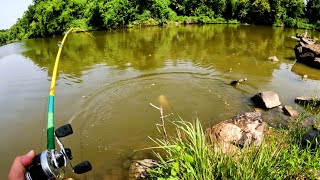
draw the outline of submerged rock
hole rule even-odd
[[[272,91],[264,91],[266,92],[262,92],[258,94],[257,94],[251,98],[254,103],[258,106],[264,108],[270,109],[281,105],[278,94]]]
[[[242,147],[241,148],[252,145],[261,145],[263,138],[263,132],[265,124],[262,120],[260,112],[248,112],[237,116],[229,120],[224,121],[206,130],[207,135],[212,143],[213,143],[215,148],[219,148],[223,153],[231,152],[238,147]]]
[[[295,100],[295,102],[300,104],[303,105],[307,106],[307,105],[315,107],[316,106],[320,105],[320,97],[308,97],[300,96],[302,97],[297,97]]]
[[[272,56],[267,58],[269,59],[267,60],[274,62],[279,62],[279,60],[276,56]]]
[[[247,78],[242,79],[236,80],[235,80],[230,83],[230,85],[237,85],[243,82],[247,81]]]
[[[292,117],[297,117],[299,114],[296,110],[291,107],[292,106],[285,105],[282,109],[284,113],[285,114]]]
[[[141,180],[148,179],[147,169],[157,167],[158,165],[156,161],[151,159],[145,159],[143,160],[138,160],[133,162],[130,167],[129,172],[129,180]]]

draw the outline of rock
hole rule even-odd
[[[278,112],[282,113],[283,111],[283,106],[279,105],[281,106],[278,106]]]
[[[275,62],[279,62],[279,60],[276,56],[272,56],[267,59],[270,61]]]
[[[230,83],[230,85],[237,85],[243,82],[247,81],[247,78],[242,79],[236,80],[235,80]]]
[[[282,109],[284,113],[285,114],[292,117],[297,117],[299,114],[296,110],[291,107],[292,106],[285,105]]]
[[[255,108],[254,111],[257,112],[261,112],[259,113],[263,112],[263,109],[259,108]]]
[[[129,180],[137,180],[148,179],[147,169],[157,167],[158,165],[156,161],[151,159],[145,159],[143,160],[138,160],[133,162],[130,167],[129,172]]]
[[[237,116],[229,120],[224,121],[218,124],[213,127],[206,130],[207,135],[213,144],[216,149],[220,149],[224,153],[231,152],[239,147],[243,148],[247,146],[254,145],[258,146],[262,143],[263,137],[263,132],[265,124],[262,120],[260,112],[248,112]]]
[[[305,81],[308,79],[308,75],[303,75],[302,80],[306,80]]]
[[[297,97],[295,100],[295,102],[303,105],[307,105],[315,107],[316,106],[320,105],[320,97],[308,97],[300,96],[302,97]]]
[[[264,91],[266,92],[262,92],[256,95],[251,98],[254,103],[258,106],[263,108],[267,108],[268,109],[276,107],[281,105],[278,94],[272,91]]]
[[[310,43],[304,40],[301,40],[298,45],[294,48],[296,57],[299,62],[303,63],[316,68],[320,68],[320,44]]]
[[[320,141],[319,132],[319,130],[314,126],[313,125],[312,129],[311,129],[307,132],[306,132],[302,138],[301,144],[301,148],[304,149],[306,149],[309,145],[311,149],[315,149]]]
[[[126,68],[127,67],[129,67],[133,64],[131,63],[125,63]]]

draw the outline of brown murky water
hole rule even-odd
[[[87,159],[92,162],[94,170],[84,176],[75,177],[79,179],[109,179],[124,178],[131,159],[145,156],[145,152],[133,152],[136,150],[154,145],[147,136],[155,137],[159,135],[154,124],[159,122],[159,112],[148,104],[151,103],[158,104],[159,95],[165,95],[173,108],[186,120],[191,121],[198,117],[206,127],[239,113],[253,109],[250,97],[259,91],[272,90],[278,93],[283,104],[287,104],[299,108],[294,102],[294,97],[302,95],[314,95],[320,86],[320,71],[295,62],[293,47],[297,44],[290,37],[301,30],[254,26],[205,25],[207,26],[188,26],[165,28],[151,28],[116,31],[93,32],[92,37],[85,34],[74,34],[69,37],[63,50],[57,84],[55,106],[56,126],[72,123],[75,134],[64,139],[65,145],[72,148],[75,162]],[[1,162],[0,177],[6,177],[14,156],[34,149],[39,152],[45,148],[46,138],[43,132],[46,123],[47,99],[51,75],[61,35],[54,38],[35,39],[0,47],[0,127],[1,137],[0,158]],[[236,87],[228,85],[232,80],[248,77],[247,82]],[[275,54],[280,60],[279,64],[271,63],[266,58]],[[305,82],[301,78],[305,73],[310,78]],[[319,33],[309,32],[319,38]],[[171,113],[170,108],[166,108],[165,113]]]

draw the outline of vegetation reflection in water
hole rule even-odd
[[[74,127],[84,131],[78,135],[82,137],[69,144],[77,147],[81,142],[80,152],[85,154],[95,167],[94,176],[100,178],[106,174],[120,173],[125,173],[127,165],[123,165],[131,155],[133,150],[147,146],[149,142],[145,136],[155,134],[155,129],[145,130],[146,126],[152,128],[158,117],[148,105],[150,100],[161,93],[167,93],[169,101],[178,111],[188,115],[189,111],[197,110],[207,124],[222,120],[249,108],[248,101],[244,98],[263,88],[275,88],[283,93],[296,84],[287,77],[281,75],[288,73],[282,69],[294,64],[294,53],[292,49],[296,43],[289,38],[300,30],[254,26],[226,25],[208,25],[206,26],[183,26],[171,28],[156,28],[136,29],[102,32],[92,32],[93,37],[82,34],[72,34],[65,46],[61,57],[60,76],[65,75],[71,81],[82,84],[86,71],[91,69],[96,70],[95,65],[101,65],[113,68],[121,72],[125,70],[132,72],[137,72],[139,79],[132,78],[119,82],[111,82],[99,92],[84,102],[84,107],[74,122]],[[49,77],[51,74],[58,42],[62,37],[28,40],[23,42],[28,50],[22,53],[40,67],[47,70]],[[208,74],[204,76],[195,74],[186,74],[178,75],[180,66],[184,66],[194,69],[198,68]],[[240,88],[233,88],[227,85],[231,80],[248,77],[248,83]],[[267,58],[275,54],[282,61],[276,64],[269,62]],[[289,87],[279,87],[273,82],[280,78],[281,82],[289,82]],[[176,73],[159,74],[166,69],[172,67]],[[157,82],[155,88],[147,89],[147,85]],[[231,102],[231,107],[225,107],[224,100]],[[216,92],[209,95],[208,89]],[[212,77],[210,73],[220,76]],[[319,38],[318,33],[313,34]]]
[[[69,42],[65,45],[62,57],[62,64],[60,68],[62,72],[77,77],[81,76],[82,71],[96,64],[106,64],[109,66],[116,66],[120,68],[126,68],[131,67],[138,70],[150,70],[163,67],[166,60],[176,61],[181,59],[190,61],[201,66],[206,67],[210,66],[222,72],[227,72],[231,68],[238,72],[245,72],[248,74],[265,76],[271,74],[273,69],[277,66],[269,63],[265,60],[268,56],[277,55],[279,59],[294,59],[294,54],[288,50],[295,46],[295,42],[289,39],[289,34],[293,35],[296,31],[292,29],[273,28],[270,34],[269,28],[259,26],[219,25],[206,26],[186,26],[175,28],[148,28],[143,31],[132,29],[119,31],[99,32],[93,32],[93,38],[84,34],[75,34],[71,36]],[[26,41],[25,46],[31,50],[24,52],[25,56],[31,59],[42,68],[49,69],[48,73],[50,74],[52,70],[57,44],[61,38],[58,36],[54,38],[38,39]],[[264,65],[258,64],[259,63],[264,63]]]

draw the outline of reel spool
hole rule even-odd
[[[89,161],[85,161],[80,163],[73,167],[71,161],[73,159],[71,151],[69,148],[64,148],[64,147],[59,138],[62,138],[72,134],[73,132],[71,125],[67,124],[59,128],[55,131],[55,138],[59,146],[60,150],[46,150],[41,153],[36,155],[31,165],[28,167],[25,175],[27,180],[38,180],[59,179],[63,179],[65,172],[64,168],[69,163],[74,173],[78,174],[82,174],[92,170],[92,166]]]

